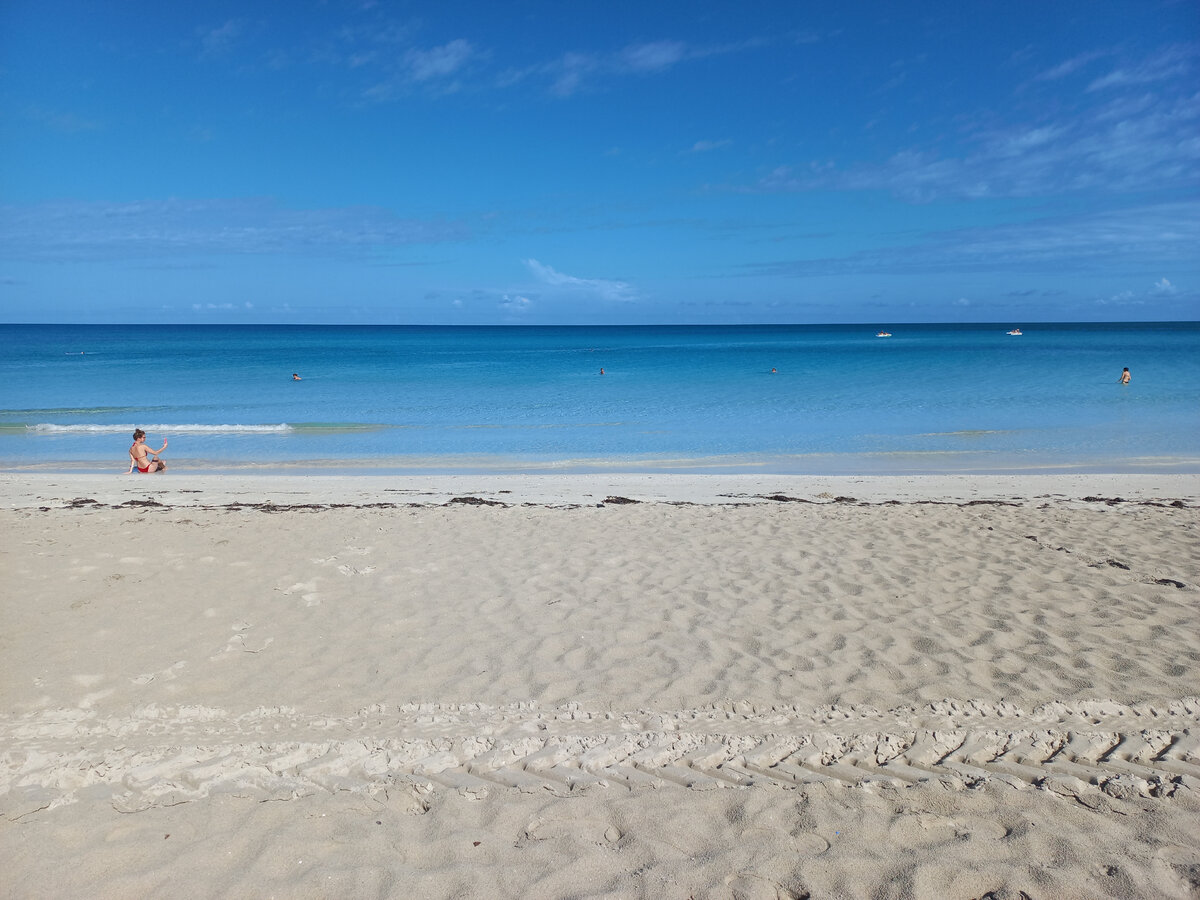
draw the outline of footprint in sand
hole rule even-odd
[[[367,547],[347,547],[342,550],[340,554],[312,560],[315,565],[331,565],[337,562],[341,556],[365,556],[370,554],[373,548]],[[368,574],[374,570],[375,566],[359,567],[344,564],[338,566],[338,571],[345,575]]]
[[[791,853],[798,858],[809,858],[819,856],[830,849],[830,843],[820,835],[812,832],[803,832],[793,836],[791,840]],[[780,826],[771,827],[752,827],[747,830],[746,835],[750,840],[768,840],[780,833]]]
[[[780,897],[790,897],[794,895],[787,891],[783,884],[770,878],[752,873],[740,873],[726,877],[725,883],[734,898],[749,900],[773,900]]]
[[[311,607],[318,605],[321,603],[320,595],[317,591],[316,580],[308,582],[299,582],[286,589],[280,590],[285,596],[289,596],[299,593],[306,606]]]
[[[245,632],[253,626],[242,622],[231,626],[235,633],[228,641],[226,646],[209,657],[210,661],[218,660],[230,652],[239,651],[251,653],[259,653],[273,643],[273,637],[268,637],[261,641],[248,641]]]
[[[139,675],[131,679],[132,683],[140,685],[145,685],[157,679],[170,680],[176,678],[180,672],[186,665],[186,661],[179,661],[168,668],[156,673],[147,673]]]
[[[115,690],[111,689],[106,689],[101,691],[91,693],[86,695],[80,701],[78,705],[80,709],[89,709],[98,701],[112,694]]]
[[[598,818],[566,818],[535,816],[518,837],[519,840],[539,841],[566,838],[570,840],[598,844],[617,844],[624,834],[613,822]]]
[[[895,846],[908,850],[936,846],[951,843],[959,839],[960,829],[953,819],[929,813],[916,813],[900,816],[889,826],[889,840]]]

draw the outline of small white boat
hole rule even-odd
[[[880,331],[876,333],[876,337],[880,338],[884,338],[891,337],[892,333],[884,331]]]
[[[1015,328],[1005,333],[1014,336],[1021,336],[1022,332],[1019,328]]]

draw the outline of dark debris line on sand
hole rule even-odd
[[[1131,566],[1113,558],[1108,558],[1098,561],[1087,563],[1088,568],[1099,568],[1106,565],[1110,567],[1129,572],[1139,582],[1164,586],[1169,586],[1182,590],[1188,590],[1188,585],[1184,582],[1170,578],[1155,578],[1149,575],[1135,573]],[[1052,547],[1051,545],[1043,543],[1037,535],[1030,534],[1024,535],[1025,539],[1032,541],[1040,547],[1073,556],[1076,552],[1065,546]]]
[[[817,501],[800,498],[782,494],[773,494],[771,495],[754,495],[755,498],[769,500],[777,502],[817,503]],[[823,501],[829,503],[858,503],[857,498],[845,496],[839,496]]]
[[[315,503],[279,505],[269,502],[247,504],[238,502],[220,507],[205,507],[209,509],[223,509],[227,510],[250,509],[268,513],[275,513],[296,511],[303,512],[319,512],[334,509],[392,509],[397,508],[397,504],[391,503],[380,503],[362,504],[340,503],[321,504]]]
[[[874,503],[847,496],[831,497],[827,494],[811,499],[776,493],[772,494],[723,494],[719,496],[731,499],[748,499],[817,505],[842,504],[864,506],[905,506],[938,505],[963,507],[978,506],[997,506],[1018,507],[1023,504],[1014,500],[982,499],[960,501],[936,500],[884,500]],[[236,501],[220,505],[203,505],[189,508],[233,511],[245,509],[271,513],[294,511],[320,511],[330,509],[383,509],[410,508],[428,505],[415,501],[405,503],[385,502],[361,503],[314,503],[278,504],[268,501],[253,503]],[[1085,496],[1080,502],[1104,504],[1111,507],[1124,504],[1173,509],[1189,509],[1194,507],[1183,499],[1131,501],[1120,497]],[[465,505],[511,507],[507,502],[474,496],[456,496],[441,505]],[[175,508],[168,504],[149,498],[106,506],[111,509],[130,508]],[[104,504],[92,498],[76,497],[62,502],[66,509],[105,508]],[[615,494],[607,497],[597,506],[635,504],[645,502]],[[680,506],[698,505],[689,501],[660,501],[667,505]],[[523,506],[561,505],[526,502]],[[54,507],[40,506],[38,511],[50,511]],[[566,504],[573,508],[580,504]]]
[[[1011,501],[988,499],[980,499],[958,502],[930,500],[913,500],[909,501],[893,500],[881,501],[877,504],[872,504],[866,501],[860,501],[856,498],[847,496],[839,496],[827,499],[817,500],[812,500],[780,494],[754,495],[755,498],[779,502],[786,502],[816,504],[857,504],[862,506],[883,505],[946,505],[963,507],[984,505],[1017,507],[1022,504]]]

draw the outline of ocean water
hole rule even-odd
[[[508,327],[3,325],[0,334],[0,468],[110,472],[126,469],[132,429],[142,427],[155,448],[168,437],[166,457],[177,470],[466,471],[489,470],[767,471],[779,473],[1085,471],[1200,471],[1200,323],[1031,324],[1012,337],[1008,325],[892,325],[887,339],[865,326]],[[1131,368],[1132,384],[1117,384],[1123,365]]]

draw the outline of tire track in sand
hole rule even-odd
[[[0,718],[0,815],[13,821],[70,804],[85,793],[106,792],[117,811],[128,812],[194,801],[219,793],[269,800],[287,800],[324,791],[407,792],[417,813],[428,807],[422,798],[435,790],[454,790],[475,798],[518,791],[564,795],[583,790],[726,789],[791,789],[820,782],[854,788],[881,782],[904,786],[933,782],[963,791],[999,781],[1016,789],[1045,789],[1095,809],[1115,800],[1167,801],[1179,791],[1200,791],[1200,698],[1185,698],[1164,704],[1131,706],[1104,700],[1049,704],[1027,711],[1007,703],[948,701],[891,710],[833,706],[811,711],[728,702],[694,710],[615,713],[584,709],[576,703],[545,710],[533,703],[497,707],[478,704],[377,704],[349,716],[311,716],[286,707],[261,708],[240,714],[204,707],[145,707],[125,716],[105,716],[90,710],[53,710]]]

